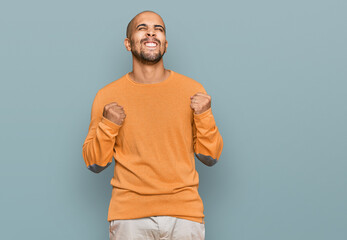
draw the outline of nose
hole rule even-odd
[[[155,36],[156,34],[154,30],[150,28],[149,28],[146,35],[149,36]]]

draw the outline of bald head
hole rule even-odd
[[[157,15],[162,19],[164,25],[164,29],[166,33],[166,29],[165,24],[163,20],[160,15],[153,11],[148,10],[144,10],[146,11],[143,11],[139,13],[134,17],[133,16],[132,20],[128,23],[126,33],[126,37],[130,39],[132,34],[133,28],[135,26],[133,26],[135,22],[137,17],[142,14],[145,13],[153,13]]]

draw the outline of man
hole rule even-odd
[[[159,239],[192,239],[196,240],[205,238],[205,226],[202,200],[198,194],[199,176],[195,168],[194,152],[199,160],[208,166],[214,165],[220,157],[223,147],[223,141],[215,122],[211,107],[211,98],[200,83],[179,73],[164,68],[162,58],[168,47],[165,24],[159,15],[151,11],[145,11],[136,15],[129,23],[124,44],[127,50],[132,52],[133,60],[133,71],[110,83],[98,91],[93,102],[88,134],[83,145],[83,158],[89,170],[98,173],[110,165],[115,158],[114,175],[110,183],[113,187],[108,214],[110,240]]]

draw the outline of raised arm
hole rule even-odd
[[[197,158],[207,166],[212,166],[216,164],[222,152],[223,146],[223,140],[218,128],[216,125],[214,117],[212,113],[211,104],[211,96],[206,93],[205,89],[201,85],[201,90],[193,96],[191,98],[191,106],[194,111],[193,116],[193,136],[194,152]]]
[[[104,105],[103,107],[99,101],[99,91],[95,97],[92,107],[91,114],[91,119],[88,133],[82,148],[82,152],[85,163],[88,169],[95,173],[99,173],[107,167],[112,163],[113,151],[116,139],[119,129],[121,126],[111,121],[103,116]]]

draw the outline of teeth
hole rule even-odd
[[[156,43],[147,43],[144,45],[152,47],[156,46]]]

